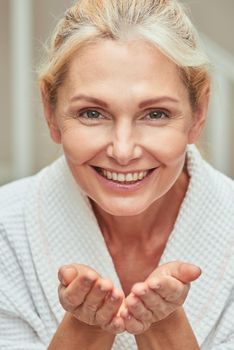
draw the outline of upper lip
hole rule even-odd
[[[94,168],[98,168],[103,169],[110,172],[115,173],[120,173],[124,174],[133,173],[138,173],[151,170],[155,169],[156,167],[141,169],[125,170],[109,169],[111,168],[105,167],[93,166]]]

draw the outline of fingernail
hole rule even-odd
[[[117,297],[113,295],[110,297],[110,301],[112,302],[116,302],[117,301]]]
[[[112,324],[115,329],[118,329],[120,326],[118,318],[116,318],[113,322]]]
[[[157,290],[161,288],[161,284],[156,280],[151,280],[150,282],[149,280],[149,285],[151,289],[156,289]]]
[[[61,267],[62,269],[62,270],[66,271],[70,270],[74,270],[76,269],[72,266],[69,265],[65,265]]]
[[[110,301],[113,303],[115,303],[118,299],[119,301],[119,297],[115,295],[113,295],[110,297]]]
[[[62,272],[69,273],[73,273],[77,274],[77,272],[75,268],[71,266],[67,265],[66,265],[62,267]]]
[[[115,323],[114,321],[113,326],[115,329],[118,329],[119,325],[116,321]]]
[[[58,273],[59,279],[64,286],[65,286],[70,283],[70,276],[71,278],[70,274],[74,274],[74,272],[77,274],[76,270],[73,267],[65,265],[66,266],[62,266]],[[63,273],[65,273],[65,276],[63,276]],[[74,278],[73,276],[72,279]]]
[[[131,320],[132,316],[128,313],[125,318],[127,320]]]

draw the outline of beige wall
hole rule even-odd
[[[10,80],[10,68],[9,63],[10,59],[9,46],[9,19],[8,15],[9,11],[9,0],[1,0],[0,3],[0,52],[0,159],[5,163],[7,163],[11,156],[10,147],[10,125],[11,127],[10,118],[10,102],[9,98],[10,86],[9,82]]]
[[[36,71],[42,59],[42,47],[48,38],[49,35],[52,31],[59,17],[64,13],[65,9],[71,5],[74,1],[62,0],[36,0],[34,8],[34,42],[33,44],[35,49],[34,60],[34,66]],[[40,102],[40,97],[38,93],[38,88],[36,82],[36,73],[35,76],[35,126],[35,141],[34,145],[35,149],[35,171],[39,169],[46,164],[50,163],[54,159],[61,153],[60,145],[54,145],[50,139],[45,121],[44,121],[42,108]]]
[[[233,38],[234,30],[234,23],[233,19],[234,13],[234,0],[185,0],[182,2],[189,6],[190,10],[189,11],[194,24],[203,32],[216,42],[227,50],[234,55],[234,42]]]
[[[234,0],[188,0],[183,2],[191,7],[191,15],[198,28],[214,40],[234,54],[234,40],[232,40],[234,28],[233,18],[234,10]],[[0,78],[0,162],[9,162],[11,156],[10,137],[10,90],[9,81],[10,69],[9,64],[10,60],[9,45],[9,25],[10,21],[9,8],[9,4],[10,0],[0,0]],[[41,60],[42,56],[42,46],[55,24],[58,18],[73,1],[69,0],[34,0],[33,21],[33,51],[34,49],[33,66],[35,72]],[[36,81],[36,74],[32,72],[35,83],[34,85],[33,104],[36,112],[32,116],[34,124],[34,142],[32,146],[34,154],[33,167],[32,172],[36,172],[42,167],[49,163],[58,156],[60,150],[59,146],[53,144],[49,137],[48,132],[43,117]],[[0,182],[4,182],[8,179],[0,179]],[[234,168],[230,175],[234,176]],[[234,116],[231,115],[232,120],[234,120]],[[234,129],[230,130],[231,135]]]

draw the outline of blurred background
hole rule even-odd
[[[51,33],[55,24],[66,8],[70,6],[74,1],[68,0],[0,0],[0,185],[8,182],[34,173],[55,159],[62,153],[59,145],[54,145],[50,139],[44,119],[38,92],[36,71],[43,56],[43,45]],[[219,170],[234,178],[234,61],[234,0],[183,0],[184,4],[189,8],[190,16],[200,32],[203,45],[212,62],[213,92],[207,124],[199,145],[204,157]]]

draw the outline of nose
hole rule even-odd
[[[142,153],[142,149],[137,141],[136,136],[134,136],[134,130],[133,126],[129,125],[129,123],[125,123],[123,122],[115,127],[112,134],[111,138],[111,142],[109,144],[107,148],[107,155],[112,158],[116,160],[120,165],[128,165],[131,161],[141,157]]]

